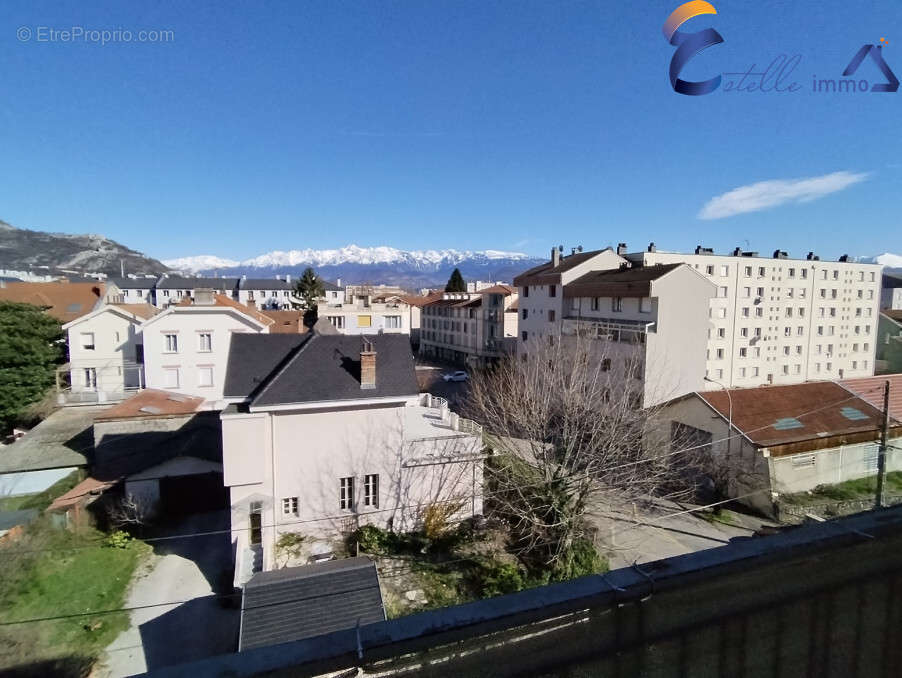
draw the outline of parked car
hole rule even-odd
[[[445,382],[463,382],[468,380],[468,375],[466,371],[459,370],[454,372],[444,374],[442,377]]]

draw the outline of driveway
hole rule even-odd
[[[229,533],[220,534],[153,542],[154,554],[135,577],[126,603],[128,607],[153,605],[167,601],[189,601],[184,603],[136,610],[130,613],[131,625],[106,650],[106,655],[95,669],[93,676],[108,678],[132,675],[210,656],[236,651],[240,613],[238,608],[225,608],[213,593],[229,591],[230,577],[226,584],[223,569],[230,570],[231,557]],[[162,534],[181,534],[228,529],[229,519],[226,511],[193,515],[167,528]]]
[[[467,396],[468,385],[466,382],[445,382],[442,378],[443,374],[461,369],[460,367],[445,367],[432,364],[416,366],[416,374],[420,391],[430,393],[435,396],[443,397],[448,401],[450,406],[456,410]]]
[[[642,563],[726,545],[735,538],[750,538],[760,527],[775,524],[754,516],[734,511],[723,511],[723,522],[705,520],[700,513],[692,510],[698,506],[658,499],[653,506],[639,507],[629,503],[601,505],[597,503],[586,515],[598,532],[598,539],[606,553],[612,569],[628,566],[635,562]]]

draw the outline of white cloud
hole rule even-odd
[[[700,211],[698,217],[702,219],[717,219],[770,208],[789,203],[802,203],[812,201],[845,189],[868,178],[869,174],[840,171],[820,176],[792,180],[782,179],[765,181],[738,187],[709,200]]]

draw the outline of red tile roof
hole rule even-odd
[[[47,308],[47,314],[56,318],[64,324],[91,312],[105,292],[105,284],[101,282],[52,282],[44,283],[22,282],[12,282],[0,287],[0,301],[6,301],[30,304]]]
[[[149,304],[114,304],[112,305],[145,320],[160,312],[160,310]]]
[[[299,311],[281,310],[260,310],[259,312],[274,321],[269,330],[271,334],[280,333],[301,334],[307,332],[307,328],[303,323],[303,312]]]
[[[478,291],[477,294],[498,294],[509,295],[515,293],[516,289],[510,286],[504,284],[500,284],[487,288]]]
[[[57,498],[48,506],[47,511],[65,510],[79,503],[87,495],[101,494],[105,490],[114,485],[118,481],[101,481],[88,477],[70,490]]]
[[[824,381],[780,386],[730,389],[729,394],[723,390],[701,392],[697,394],[725,419],[729,419],[732,399],[732,424],[757,446],[768,447],[866,432],[877,432],[882,422],[881,412],[865,400],[854,395],[837,383]]]
[[[189,414],[195,412],[205,399],[154,389],[145,389],[130,398],[99,414],[95,417],[95,421],[102,421],[131,418],[140,418]]]
[[[269,326],[273,325],[275,321],[258,309],[246,305],[236,301],[225,295],[221,294],[213,294],[214,306],[226,307],[235,309],[251,317],[265,326]],[[177,305],[182,307],[196,305],[190,297],[184,297]]]
[[[886,382],[890,381],[890,417],[902,423],[902,374],[889,374],[878,376],[854,379],[842,380],[840,384],[877,408],[882,411],[884,399],[884,387]]]

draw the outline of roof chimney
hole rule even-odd
[[[341,286],[341,279],[340,277],[336,279],[336,286],[340,288]]]
[[[194,304],[199,306],[202,305],[215,305],[214,290],[207,288],[199,288],[195,290],[194,297]]]
[[[838,261],[841,262],[845,263],[850,261],[850,256],[847,254],[843,254],[843,255],[839,257]]]
[[[627,253],[627,248],[626,243],[621,242],[620,244],[619,242],[616,251],[617,255],[621,256]]]
[[[742,249],[738,247],[736,247],[733,252],[733,256],[735,257],[738,256],[742,256]]]
[[[647,252],[652,253],[656,252],[656,246],[654,242],[650,242],[647,249]]]
[[[360,353],[360,381],[361,389],[376,389],[376,353],[371,341],[364,336],[362,349]]]
[[[553,247],[551,251],[551,265],[553,269],[558,266],[560,262],[560,253],[557,247]]]
[[[778,249],[774,251],[773,258],[776,259],[784,259],[788,258],[788,255],[786,251],[783,251]]]
[[[807,256],[807,260],[812,261],[818,261],[820,258],[813,251],[809,251],[808,255]]]

